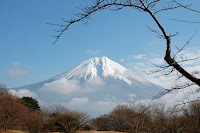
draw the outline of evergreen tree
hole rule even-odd
[[[40,107],[37,100],[31,97],[23,97],[22,99],[22,103],[31,110],[36,111],[40,111]]]

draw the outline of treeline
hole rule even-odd
[[[37,100],[34,99],[30,97],[26,97],[20,98],[9,93],[8,92],[3,85],[0,85],[0,132],[3,130],[13,129],[17,130],[28,131],[29,133],[48,132],[52,132],[54,131],[68,133],[73,133],[78,130],[88,130],[90,129],[88,125],[89,121],[90,123],[89,116],[85,113],[77,111],[71,111],[60,105],[56,105],[48,107],[41,109],[37,101]]]
[[[181,109],[177,107],[166,109],[165,108],[164,104],[144,104],[140,103],[131,105],[120,105],[115,108],[112,112],[108,114],[102,115],[94,119],[92,123],[96,126],[98,130],[107,131],[115,131],[131,133],[200,133],[200,102],[196,101],[196,102],[191,103],[186,107]]]
[[[43,133],[53,132],[74,133],[78,130],[89,130],[92,128],[93,130],[112,131],[116,131],[130,133],[200,133],[200,102],[198,101],[190,103],[183,108],[178,108],[178,106],[171,108],[166,109],[165,104],[153,103],[142,103],[134,102],[130,104],[120,105],[113,109],[110,113],[102,115],[94,119],[90,120],[88,114],[83,112],[69,110],[64,107],[60,105],[55,105],[41,108],[38,103],[36,99],[30,97],[26,97],[20,98],[9,93],[5,88],[5,86],[0,85],[0,133],[2,129],[3,130],[13,129],[18,130],[27,131],[30,133],[34,133],[45,132]]]

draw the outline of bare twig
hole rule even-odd
[[[169,20],[181,22],[188,23],[195,23],[199,24],[200,22],[190,21],[183,20],[177,19],[167,19]]]
[[[181,6],[181,7],[194,12],[199,13],[200,13],[200,11],[192,9],[192,8],[189,7],[192,5],[183,5],[175,0],[172,1],[174,2],[178,5]]]

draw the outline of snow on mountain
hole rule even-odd
[[[88,60],[84,61],[79,65],[68,72],[63,73],[47,80],[37,83],[16,88],[13,90],[17,91],[25,89],[30,91],[37,95],[37,99],[38,98],[42,104],[62,104],[72,108],[79,109],[95,113],[105,112],[106,108],[108,112],[108,109],[122,102],[126,101],[129,96],[135,95],[144,99],[147,98],[151,98],[159,93],[165,89],[152,83],[135,74],[119,64],[106,57],[95,57]]]
[[[126,68],[115,62],[106,57],[96,57],[88,60],[84,61],[79,65],[70,71],[66,73],[64,73],[53,78],[50,80],[55,80],[63,78],[65,78],[69,80],[83,80],[94,79],[98,77],[102,78],[105,80],[111,77],[115,79],[123,80],[124,81],[128,84],[131,85],[132,83],[132,81],[128,79],[131,77],[141,82],[147,83],[149,82],[145,80],[132,73],[132,75],[127,72],[131,72],[126,69]]]

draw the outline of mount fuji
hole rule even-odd
[[[132,72],[119,64],[106,57],[95,57],[88,60],[84,61],[79,65],[69,71],[56,76],[49,79],[41,82],[23,86],[11,90],[17,92],[25,90],[35,95],[33,96],[38,99],[40,103],[44,105],[53,104],[61,104],[70,108],[79,110],[88,111],[94,115],[100,114],[110,110],[111,108],[120,103],[125,102],[128,98],[132,96],[136,96],[145,99],[151,99],[152,97],[165,90],[165,89],[148,81],[137,75]]]

